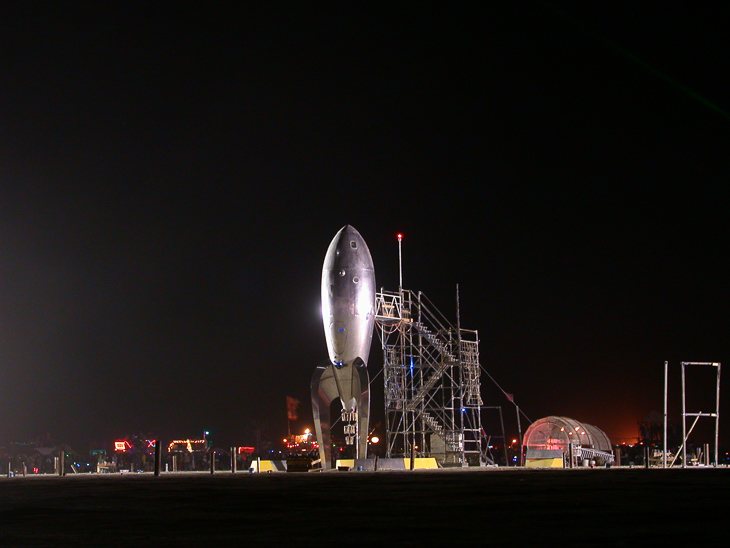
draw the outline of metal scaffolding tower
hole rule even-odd
[[[382,291],[376,295],[376,329],[383,346],[387,457],[433,457],[444,466],[466,466],[484,464],[486,456],[482,448],[482,439],[479,349],[478,331],[462,329],[450,323],[423,294],[402,290],[393,293]]]

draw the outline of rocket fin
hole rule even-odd
[[[340,400],[344,409],[357,411],[357,433],[356,458],[366,458],[369,421],[370,396],[369,391],[369,376],[365,362],[359,356],[352,363],[341,368],[335,368],[330,362],[325,362],[316,368],[311,383],[311,393],[315,431],[319,445],[320,457],[324,469],[330,468],[332,452],[331,441],[331,423],[330,411],[331,403],[335,400]]]
[[[366,365],[362,359],[358,357],[353,364],[353,385],[357,384],[357,391],[353,390],[353,395],[358,394],[357,398],[358,420],[358,448],[357,452],[358,458],[367,458],[367,441],[369,430],[369,413],[370,405],[369,382],[369,376]]]
[[[330,408],[331,402],[339,396],[331,366],[327,360],[316,368],[311,383],[311,393],[315,434],[317,439],[322,468],[329,469],[331,465],[331,429]]]

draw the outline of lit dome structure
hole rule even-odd
[[[526,466],[545,466],[552,467],[575,466],[579,461],[595,459],[600,459],[606,462],[613,462],[613,457],[610,440],[604,432],[595,426],[583,423],[567,417],[549,416],[536,421],[529,427],[524,436],[523,445],[526,451]]]

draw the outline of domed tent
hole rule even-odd
[[[526,456],[525,465],[529,467],[571,467],[584,461],[588,462],[593,459],[608,462],[613,462],[613,457],[610,440],[604,432],[595,426],[583,423],[567,417],[549,416],[536,421],[529,427],[524,436],[523,446],[526,450]]]

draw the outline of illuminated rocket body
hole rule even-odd
[[[370,400],[369,391],[369,377],[366,367],[373,335],[375,308],[375,280],[373,262],[367,245],[357,230],[347,224],[337,233],[330,244],[324,261],[321,290],[323,324],[330,362],[317,367],[312,379],[311,388],[314,422],[323,468],[329,468],[331,456],[330,411],[331,403],[338,398],[341,402],[346,444],[356,445],[356,458],[366,458]]]

